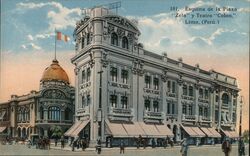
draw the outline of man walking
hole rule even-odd
[[[61,136],[61,149],[65,148],[64,147],[65,139],[64,141],[64,136]]]
[[[124,155],[125,146],[123,140],[121,140],[120,145],[120,154],[123,153]]]
[[[225,154],[225,156],[229,156],[229,154],[231,151],[231,145],[228,138],[226,138],[226,139],[222,144],[222,149]]]
[[[180,151],[182,154],[182,156],[187,156],[188,150],[188,145],[187,140],[188,139],[184,138],[181,145],[181,150]]]

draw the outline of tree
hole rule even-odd
[[[243,138],[244,142],[249,142],[249,130],[245,130],[243,133]]]
[[[56,125],[51,128],[52,133],[52,137],[56,138],[56,139],[60,138],[63,134],[62,129],[60,126],[56,126]]]

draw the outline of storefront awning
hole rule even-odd
[[[152,137],[157,138],[161,137],[162,138],[167,136],[165,135],[160,133],[157,129],[155,125],[156,124],[146,124],[143,122],[139,122],[139,124],[140,126],[148,137]]]
[[[133,124],[122,124],[124,128],[128,135],[128,137],[139,137],[139,135],[142,135],[140,136],[145,137],[146,135],[142,128],[140,126],[138,122],[134,122]]]
[[[111,135],[113,135],[115,137],[128,137],[128,135],[122,124],[123,123],[112,123],[107,120],[105,121],[106,125],[106,130],[107,128],[106,133],[106,134]]]
[[[2,133],[6,128],[6,126],[2,126],[4,127],[0,127],[0,133]]]
[[[235,131],[225,130],[221,129],[221,130],[225,136],[229,137],[230,138],[239,138],[239,136]]]
[[[205,137],[206,135],[197,127],[185,126],[181,125],[182,128],[187,132],[190,137]]]
[[[213,137],[218,138],[222,137],[221,136],[214,128],[207,128],[213,135]]]
[[[78,121],[74,123],[74,125],[63,135],[68,136],[74,137],[78,136],[78,135],[83,128],[88,124],[90,120],[87,120],[83,121]]]
[[[174,135],[170,129],[164,124],[162,125],[156,125],[158,124],[155,125],[160,134],[161,135],[166,137],[166,136],[170,137],[174,137]]]
[[[214,133],[211,133],[208,129],[208,128],[203,127],[199,128],[208,136],[206,137],[214,137],[213,134]]]

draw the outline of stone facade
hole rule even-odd
[[[129,121],[135,122],[166,123],[175,135],[174,140],[178,141],[184,137],[184,133],[180,125],[193,125],[198,126],[213,127],[219,131],[223,126],[234,131],[236,125],[238,90],[236,78],[217,72],[213,70],[207,71],[200,69],[198,64],[194,67],[183,62],[181,58],[176,60],[167,57],[167,54],[159,55],[144,49],[142,44],[137,42],[140,32],[135,23],[123,17],[114,14],[104,8],[95,8],[91,10],[90,15],[77,22],[74,34],[76,42],[76,55],[72,58],[72,62],[75,66],[76,83],[75,102],[75,110],[76,121],[83,120],[90,120],[90,130],[87,132],[93,142],[100,136],[105,141],[105,120],[124,122]]]

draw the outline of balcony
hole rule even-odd
[[[167,121],[168,119],[171,120],[173,119],[176,120],[178,119],[178,115],[176,114],[167,114],[166,117]]]
[[[115,87],[127,89],[130,89],[130,85],[129,84],[114,82],[110,81],[109,84],[110,86]]]
[[[109,115],[111,116],[126,117],[132,117],[133,115],[133,109],[129,109],[119,108],[110,107],[109,110]]]
[[[209,103],[208,99],[198,98],[198,102],[205,103]]]
[[[39,124],[52,124],[56,123],[63,124],[72,124],[73,121],[71,120],[51,120],[47,119],[49,120],[41,119],[40,120],[36,120],[36,123]]]
[[[210,118],[203,116],[199,116],[199,122],[212,122],[210,119]]]
[[[196,119],[196,115],[187,115],[183,114],[182,116],[182,120],[187,121],[195,121]]]
[[[91,82],[89,82],[91,81],[80,84],[80,89],[83,89],[91,86]]]
[[[0,121],[0,126],[9,126],[10,125],[10,121]]]
[[[144,118],[151,119],[163,120],[164,118],[164,113],[162,112],[156,112],[148,111],[144,111]]]
[[[158,96],[160,93],[160,91],[158,90],[147,88],[145,88],[143,89],[145,93],[157,94]]]
[[[187,100],[194,101],[194,97],[185,95],[182,95],[182,99]]]
[[[168,97],[176,98],[176,95],[177,94],[168,92],[166,93]]]
[[[224,109],[229,109],[229,104],[222,103],[222,104],[221,108]]]

